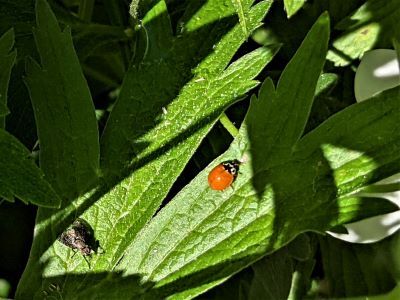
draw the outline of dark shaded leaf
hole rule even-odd
[[[56,208],[60,206],[61,200],[51,187],[49,183],[45,180],[44,175],[41,170],[37,167],[32,158],[29,151],[15,138],[2,129],[0,129],[0,196],[7,200],[13,202],[14,196],[20,199],[26,203],[31,203],[40,206],[52,208]]]
[[[9,113],[7,106],[7,95],[9,82],[12,68],[15,62],[16,58],[16,50],[12,51],[14,43],[14,31],[11,29],[4,34],[4,35],[0,37],[0,128],[4,128],[5,124],[5,120],[4,116]]]

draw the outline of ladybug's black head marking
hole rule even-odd
[[[237,160],[232,160],[228,161],[222,162],[222,164],[226,171],[227,171],[232,175],[235,177],[237,176],[239,169],[240,162]]]

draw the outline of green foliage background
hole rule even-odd
[[[344,1],[271,1],[234,0],[184,1],[167,0],[120,1],[66,0],[62,1],[0,0],[0,196],[6,201],[0,207],[0,236],[2,257],[12,263],[0,263],[1,272],[13,283],[12,292],[0,291],[0,296],[15,295],[15,299],[188,299],[197,297],[210,299],[302,299],[308,297],[351,297],[380,294],[395,299],[399,272],[398,235],[368,246],[346,244],[323,235],[326,230],[337,229],[344,224],[399,209],[383,197],[360,192],[373,189],[372,184],[400,172],[400,87],[383,92],[363,103],[355,104],[353,93],[354,68],[362,54],[373,48],[393,48],[392,41],[400,38],[398,28],[400,9],[395,0]],[[85,219],[93,228],[101,248],[87,260],[56,239],[78,217]],[[239,176],[232,186],[222,192],[210,190],[207,183],[208,172],[221,162],[230,159],[242,159]],[[22,206],[14,197],[31,205]],[[399,189],[396,184],[387,191]]]

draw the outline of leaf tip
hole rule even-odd
[[[328,26],[329,29],[330,23],[330,17],[328,11],[324,11],[320,16],[317,21],[319,23],[322,25]]]
[[[271,78],[269,77],[267,77],[264,81],[261,86],[258,94],[258,98],[266,97],[268,95],[275,93],[275,87],[273,82]]]
[[[57,19],[51,8],[51,7],[47,1],[48,0],[37,0],[36,3],[35,7],[36,17],[36,24],[38,28],[42,27],[42,24],[44,24],[48,23],[49,28],[50,27],[54,26],[59,29],[59,25],[58,24]]]
[[[8,46],[5,47],[9,50],[11,50],[14,44],[15,38],[14,28],[13,27],[8,30],[1,36],[0,37],[0,44],[4,44]]]
[[[35,73],[36,72],[41,71],[41,67],[40,66],[32,57],[28,56],[25,59],[25,72],[27,77],[29,77]]]

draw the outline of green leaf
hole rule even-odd
[[[375,296],[373,296],[367,297],[371,300],[397,300],[400,296],[400,286],[398,283],[395,288],[390,291],[390,292]],[[360,300],[365,299],[365,296],[361,296],[363,297],[348,298],[348,300]]]
[[[394,88],[360,104],[351,106],[330,118],[319,127],[304,137],[297,147],[297,154],[322,150],[327,161],[336,171],[334,175],[336,185],[342,189],[340,193],[346,193],[361,186],[378,181],[396,173],[398,157],[396,153],[398,145],[397,138],[398,123],[394,121],[400,117],[400,109],[398,105],[399,97],[399,88]],[[354,175],[353,181],[348,179]],[[374,132],[373,137],[370,132]]]
[[[317,84],[315,93],[315,97],[310,114],[310,116],[304,131],[306,133],[317,127],[319,125],[335,113],[346,107],[343,102],[341,95],[334,97],[333,96],[335,90],[339,89],[338,83],[342,83],[339,80],[339,76],[333,73],[323,73],[320,77]],[[353,99],[350,100],[353,102]]]
[[[303,133],[311,108],[317,83],[319,79],[325,60],[329,35],[329,19],[327,14],[323,14],[317,21],[305,38],[300,47],[285,68],[279,80],[276,92],[271,80],[266,80],[260,90],[259,95],[260,98],[269,98],[270,103],[267,112],[263,107],[266,105],[260,101],[254,101],[254,113],[257,115],[256,122],[249,123],[249,130],[257,135],[252,143],[252,147],[256,149],[265,149],[261,152],[254,151],[254,169],[258,166],[265,166],[265,163],[279,163],[281,159],[285,159],[285,154],[290,155],[292,146],[296,143]],[[268,120],[266,124],[257,121],[262,118]],[[307,76],[301,76],[298,74],[307,74]],[[316,39],[320,43],[315,43]]]
[[[378,193],[390,193],[398,191],[400,191],[400,182],[395,182],[397,183],[385,183],[387,184],[379,183],[375,184],[367,187],[362,190],[363,193],[367,193],[371,194]]]
[[[126,42],[128,38],[122,27],[110,26],[99,24],[89,23],[91,24],[74,24],[72,28],[74,44],[77,53],[80,61],[83,61],[99,48],[105,45],[113,44],[118,47],[118,42]]]
[[[95,0],[81,0],[79,3],[79,7],[78,14],[79,18],[87,22],[88,22],[91,20],[94,6]]]
[[[15,46],[18,50],[18,60],[25,57],[27,54],[32,55],[32,51],[34,53],[35,49],[32,34],[32,27],[34,24],[34,17],[33,2],[35,1],[29,0],[14,1],[10,0],[0,0],[0,34],[2,34],[10,29],[11,26],[13,26],[15,33]]]
[[[247,14],[251,4],[252,4],[252,1],[246,0],[231,0],[233,5],[234,6],[236,11],[239,18],[239,21],[243,31],[244,36],[248,36],[248,30],[246,20],[246,14]]]
[[[254,263],[249,267],[236,274],[225,282],[199,297],[197,299],[222,299],[242,300],[249,299],[303,299],[309,288],[309,280],[315,264],[313,257],[315,254],[317,238],[314,238],[315,234],[301,234],[286,246]],[[297,258],[301,259],[298,262]],[[312,254],[310,251],[312,247]]]
[[[121,175],[121,169],[125,168],[131,164],[132,159],[145,149],[148,143],[139,140],[147,130],[153,129],[163,117],[163,107],[168,110],[168,104],[175,98],[182,86],[190,80],[196,80],[203,85],[209,78],[219,75],[227,65],[238,48],[247,38],[241,31],[240,25],[235,25],[231,16],[234,12],[233,7],[226,8],[218,1],[210,1],[199,10],[196,16],[188,20],[182,28],[182,35],[174,39],[170,47],[162,50],[162,59],[152,59],[154,55],[148,55],[144,61],[138,66],[132,66],[126,76],[118,99],[109,119],[102,138],[102,168],[104,172]],[[249,29],[257,28],[272,2],[264,1],[253,7],[248,17]],[[159,36],[163,39],[162,45],[168,45],[168,35],[164,26],[151,26],[155,21],[147,25],[147,36],[155,38],[148,41],[150,48],[159,45]],[[161,2],[148,12],[152,17],[147,17],[143,19],[154,19],[154,14],[164,18],[166,6]],[[198,78],[192,78],[194,72]],[[209,14],[213,9],[216,14]],[[216,23],[216,19],[222,20]]]
[[[36,59],[39,57],[37,52],[32,30],[35,25],[35,14],[34,7],[36,1],[30,0],[21,0],[17,1],[9,0],[0,0],[0,34],[4,33],[13,25],[15,33],[15,47],[17,50],[17,64],[13,70],[9,88],[9,98],[8,100],[10,113],[7,117],[7,130],[15,136],[30,149],[37,141],[36,127],[34,115],[27,88],[21,79],[24,75],[25,71],[25,57],[30,56]],[[101,40],[96,33],[93,40],[86,39],[88,30],[93,33],[93,28],[92,24],[85,24],[64,9],[60,9],[60,5],[57,5],[56,1],[49,1],[52,7],[56,8],[56,14],[61,24],[66,24],[72,27],[73,34],[77,37],[74,41],[76,43],[76,50],[79,57],[84,57],[94,49],[98,49],[99,45],[106,43],[109,45],[116,40],[121,32],[121,28],[118,32],[115,27],[108,27],[99,28],[107,35]],[[111,76],[115,74],[110,73],[110,68],[103,71],[106,75]],[[114,43],[113,54],[107,56],[107,59],[116,52]],[[106,61],[103,56],[102,61]],[[113,62],[112,66],[117,65]],[[121,79],[120,75],[117,79]],[[82,38],[87,42],[86,44]],[[91,46],[89,50],[89,43]]]
[[[210,227],[210,236],[203,241],[210,241],[210,246],[202,245],[192,251],[191,255],[204,262],[209,257],[211,267],[213,260],[218,261],[224,258],[233,257],[231,264],[222,274],[230,275],[233,270],[238,270],[250,262],[237,260],[231,251],[239,251],[234,248],[226,251],[216,250],[219,254],[211,258],[213,250],[202,257],[200,253],[218,242],[228,243],[229,238],[238,239],[235,235],[236,230],[228,230],[229,226],[224,231],[220,232],[214,227],[218,219],[229,221],[229,215],[234,215],[243,210],[243,216],[239,217],[236,223],[238,235],[242,236],[247,222],[257,224],[268,223],[268,219],[272,221],[273,215],[263,220],[263,211],[268,211],[269,204],[257,201],[257,193],[253,194],[251,180],[241,175],[238,179],[238,190],[236,194],[229,193],[225,196],[219,196],[215,191],[211,191],[204,185],[205,177],[209,170],[210,166],[193,181],[191,187],[182,191],[153,221],[135,240],[128,252],[121,262],[121,266],[129,269],[128,274],[132,273],[148,274],[143,279],[157,282],[166,276],[163,266],[168,265],[169,255],[165,257],[166,261],[153,261],[149,255],[152,251],[151,236],[159,236],[163,229],[171,243],[163,244],[163,238],[156,243],[163,248],[156,248],[159,255],[170,252],[169,248],[175,247],[173,240],[178,240],[176,246],[193,247],[201,232],[205,233]],[[314,73],[308,72],[310,82],[305,89],[297,94],[285,91],[281,93],[287,97],[282,96],[282,100],[275,105],[280,106],[285,116],[285,104],[289,108],[293,100],[307,102],[311,105],[313,93],[321,71],[327,47],[328,25],[328,18],[324,15],[313,28],[297,53],[282,75],[278,88],[279,92],[292,81],[291,90],[297,91],[303,85],[302,81],[295,78],[295,69],[300,69],[308,66]],[[265,146],[270,147],[265,141],[269,127],[271,117],[279,123],[278,116],[274,116],[270,111],[275,109],[271,95],[266,93],[265,86],[260,93],[264,106],[260,107],[253,100],[248,119],[249,129],[263,136],[257,140],[264,142],[258,148],[265,148],[260,153],[266,153]],[[249,142],[244,135],[244,128],[242,133],[225,156],[224,159],[240,158]],[[168,281],[172,281],[177,276],[184,276],[192,267],[187,266],[177,273],[170,269],[171,275]],[[301,107],[304,115],[298,122],[301,131],[309,110],[294,102]],[[300,137],[296,133],[297,139],[283,140],[284,147],[289,147]],[[254,205],[261,215],[259,220],[250,208]],[[250,164],[246,163],[242,172],[249,174]],[[223,278],[213,273],[211,268],[208,276]],[[266,198],[271,199],[273,191],[268,191]],[[240,193],[242,180],[247,183]],[[197,227],[196,231],[191,236],[191,227]],[[180,233],[174,232],[173,228],[180,228]],[[315,44],[315,40],[323,41],[321,44]],[[263,231],[259,229],[253,229],[254,233]],[[259,124],[260,127],[250,126],[250,124]],[[193,222],[188,222],[189,215]],[[181,211],[177,217],[177,210]],[[180,268],[178,263],[175,268]],[[298,131],[297,127],[292,131]],[[175,237],[169,236],[169,232]],[[261,165],[265,166],[264,160]],[[269,227],[265,224],[263,228]],[[201,210],[195,207],[202,207]],[[226,235],[226,240],[222,237]],[[265,107],[266,102],[269,106]],[[191,281],[196,282],[195,278]],[[268,102],[264,99],[268,98]],[[288,133],[292,130],[288,129]],[[225,201],[229,199],[229,203]]]
[[[112,270],[116,265],[137,233],[157,210],[183,168],[221,113],[259,83],[252,79],[257,76],[278,50],[277,46],[259,48],[227,66],[237,50],[246,39],[233,15],[234,8],[217,10],[211,20],[209,11],[216,7],[222,8],[219,1],[208,1],[196,15],[186,21],[187,32],[175,38],[170,49],[164,49],[163,57],[154,59],[147,55],[141,64],[131,66],[125,78],[119,97],[110,117],[102,139],[102,150],[104,185],[79,199],[50,218],[44,214],[42,218],[48,217],[38,225],[31,257],[18,290],[18,296],[22,298],[33,294],[42,295],[42,287],[59,280],[66,294],[85,293],[85,298],[106,293],[122,292],[119,290],[106,290],[94,285],[89,291],[82,291],[81,286],[93,286],[91,273],[84,278],[75,279],[71,273],[80,270],[86,272],[88,265],[80,254],[73,257],[69,249],[54,239],[77,215],[81,215],[93,227],[104,253],[95,256],[90,262],[90,269],[99,272]],[[249,28],[257,28],[272,2],[262,1],[249,11]],[[158,31],[165,32],[165,28],[149,26],[154,22],[149,20],[146,28],[149,37],[161,37]],[[159,16],[166,5],[159,4],[150,13]],[[107,280],[97,282],[106,287],[111,283]],[[157,46],[157,41],[149,40],[149,50],[153,42]],[[129,291],[134,295],[134,287]],[[223,12],[222,18],[217,17]]]
[[[11,70],[15,62],[16,58],[16,51],[14,50],[12,51],[14,43],[14,33],[13,29],[11,29],[0,37],[0,128],[4,128],[5,124],[5,120],[4,116],[9,113],[7,106],[7,95],[9,80],[10,80]]]
[[[28,90],[21,79],[25,72],[24,63],[24,58],[28,55],[35,57],[37,53],[32,33],[32,28],[34,25],[34,1],[30,0],[22,0],[18,1],[6,0],[0,0],[0,34],[9,30],[12,25],[15,33],[15,47],[17,50],[17,57],[15,66],[13,69],[8,89],[8,108],[11,112],[6,118],[6,127],[9,132],[30,149],[37,141],[35,121],[32,106],[29,97]]]
[[[348,15],[353,12],[366,2],[365,0],[355,0],[351,1],[345,0],[328,0],[328,1],[309,3],[309,5],[314,5],[318,7],[320,7],[321,11],[328,11],[333,24],[337,23]]]
[[[15,196],[26,203],[31,203],[43,207],[56,208],[60,206],[61,200],[51,187],[49,183],[44,179],[44,175],[41,171],[35,164],[28,150],[14,137],[2,129],[0,129],[0,196],[12,202]]]
[[[285,248],[265,257],[251,266],[254,271],[254,275],[249,294],[249,299],[287,299],[289,294],[292,280],[292,275],[294,271],[294,265],[291,257],[286,248]]]
[[[99,156],[98,133],[94,109],[89,90],[80,68],[78,59],[74,50],[69,29],[61,32],[56,19],[46,1],[40,0],[36,4],[37,18],[37,27],[35,31],[35,40],[40,54],[42,67],[31,59],[27,60],[26,69],[27,74],[26,81],[34,108],[40,142],[40,164],[49,181],[58,192],[69,200],[73,199],[84,192],[97,177],[99,166]]]
[[[41,67],[32,59],[28,59],[26,65],[27,76],[26,81],[34,108],[40,142],[40,165],[50,183],[62,198],[62,208],[68,207],[70,215],[66,214],[67,209],[58,211],[42,209],[38,210],[35,228],[35,235],[28,264],[17,289],[17,297],[23,298],[32,297],[32,291],[40,287],[42,279],[42,269],[41,256],[56,239],[59,234],[74,220],[77,207],[71,201],[83,194],[96,181],[99,171],[99,141],[96,117],[90,93],[73,47],[71,35],[68,27],[62,32],[53,13],[45,0],[37,0],[36,8],[37,27],[35,31],[35,39],[41,59]]]
[[[299,141],[295,152],[285,160],[273,168],[266,159],[257,169],[252,169],[252,156],[257,152],[265,153],[266,143],[260,144],[254,150],[252,142],[260,132],[266,131],[267,126],[249,127],[250,123],[270,124],[266,116],[272,107],[271,94],[261,93],[259,99],[253,99],[246,121],[248,134],[245,125],[241,129],[241,133],[227,152],[203,171],[168,204],[157,215],[137,236],[118,266],[119,270],[126,270],[125,276],[141,273],[143,282],[156,285],[148,291],[157,298],[172,297],[192,297],[219,283],[267,253],[282,247],[298,234],[306,230],[323,231],[333,226],[380,212],[387,212],[396,208],[389,203],[378,199],[367,199],[351,194],[364,184],[399,171],[399,143],[393,142],[393,148],[382,154],[387,158],[383,161],[374,152],[375,165],[361,153],[354,155],[345,148],[339,156],[331,153],[315,152],[327,141],[335,142],[353,140],[353,144],[346,145],[351,149],[359,149],[361,141],[380,153],[387,140],[395,141],[399,134],[397,118],[399,111],[398,102],[398,90],[393,90],[375,99],[352,107],[332,118],[312,133]],[[206,178],[211,168],[222,161],[244,157],[247,161],[240,166],[240,174],[234,184],[234,188],[221,193],[209,189]],[[349,127],[348,120],[359,114],[355,121],[365,126],[364,134],[355,139],[353,131],[332,131],[332,125]],[[315,44],[314,40],[327,41],[327,32],[317,27],[327,27],[328,23],[319,21],[311,31],[318,32],[319,37],[304,43],[303,47],[308,48],[308,43],[313,43],[318,50],[321,46]],[[364,171],[357,174],[350,163],[353,158]],[[265,184],[262,190],[254,188],[253,182]],[[317,146],[312,143],[312,136],[320,138]],[[313,65],[308,61],[298,60],[297,64]],[[315,82],[321,70],[315,70]],[[295,220],[300,214],[302,218],[301,224]],[[374,138],[376,133],[383,139]],[[398,135],[388,138],[389,133]],[[249,142],[247,135],[254,136]],[[260,116],[259,111],[267,112]],[[360,131],[357,125],[353,129]],[[291,99],[282,100],[290,103]],[[284,146],[288,145],[283,138]],[[302,150],[307,148],[307,154]],[[365,109],[370,113],[364,114]],[[253,153],[247,152],[249,148]],[[366,165],[361,164],[366,160]]]
[[[306,234],[300,234],[289,244],[287,246],[288,252],[290,256],[299,261],[304,261],[310,259],[313,254],[314,254],[311,247],[310,237]]]
[[[167,8],[165,1],[159,1],[145,16],[142,21],[142,25],[145,31],[147,42],[144,58],[146,61],[150,61],[166,56],[166,50],[170,50],[173,42],[173,37],[171,23],[168,13]]]
[[[117,223],[109,226],[115,230],[126,232],[125,240],[115,241],[109,254],[113,256],[113,263],[116,263],[119,257],[141,227],[155,212],[177,177],[205,135],[225,108],[234,102],[258,83],[252,80],[275,54],[277,47],[261,48],[245,56],[230,66],[223,72],[225,67],[245,37],[237,38],[241,25],[237,25],[216,45],[214,54],[210,55],[207,61],[200,64],[199,69],[205,64],[210,65],[207,75],[200,74],[194,78],[180,91],[179,95],[171,104],[165,103],[164,111],[162,101],[168,97],[173,97],[177,83],[181,81],[181,74],[176,67],[161,61],[144,62],[139,68],[130,70],[124,82],[119,99],[111,115],[103,137],[103,170],[121,173],[121,168],[136,170],[113,191],[118,198],[111,194],[98,202],[98,207],[107,206],[112,202],[124,207],[123,218]],[[254,28],[265,14],[266,2],[262,2],[253,9],[250,16]],[[129,164],[121,160],[127,157],[137,157]],[[211,72],[212,67],[220,66],[221,61],[226,65]],[[129,219],[131,223],[130,229],[125,224],[124,219]],[[179,38],[176,42],[180,50],[183,42]],[[185,39],[192,44],[192,38],[189,34]],[[171,50],[172,60],[176,61],[175,52]],[[221,42],[225,47],[225,51],[219,51]],[[158,80],[161,85],[147,84]],[[136,101],[131,103],[132,95],[136,95]],[[204,7],[205,12],[209,12],[209,7]],[[219,3],[210,2],[211,7]],[[102,261],[106,260],[105,256],[98,259]],[[121,214],[120,208],[115,213]],[[147,182],[153,182],[150,187]],[[148,132],[143,131],[148,127]]]
[[[393,38],[400,39],[400,30],[397,25],[400,17],[400,7],[397,0],[369,0],[355,12],[343,20],[336,26],[338,30],[342,30],[344,33],[334,40],[332,49],[328,53],[328,59],[335,63],[336,66],[347,66],[352,60],[360,58],[366,51],[370,50],[374,47],[386,48],[391,47],[391,42]]]
[[[325,93],[329,90],[333,88],[336,84],[338,80],[338,75],[337,75],[333,73],[324,73],[323,75],[322,73],[318,80],[315,93],[315,97],[319,96],[321,94]]]
[[[390,250],[398,238],[394,237],[386,239],[380,242],[372,244],[354,244],[348,243],[329,237],[319,237],[320,241],[325,279],[330,287],[330,291],[329,298],[364,296],[375,295],[385,293],[394,288],[396,283],[392,275],[392,267],[391,260],[398,254],[390,253]]]
[[[11,284],[6,280],[2,278],[0,278],[0,297],[8,298],[11,288]]]
[[[298,12],[299,9],[303,6],[306,1],[307,0],[284,0],[284,4],[287,15],[288,19],[289,18]]]
[[[224,107],[223,103],[228,100],[233,101],[240,95],[257,84],[252,80],[244,81],[244,78],[252,78],[259,72],[260,68],[273,57],[276,49],[261,48],[246,55],[231,65],[219,76],[206,82],[193,82],[184,88],[177,99],[168,107],[168,112],[165,119],[166,123],[174,126],[178,125],[177,129],[186,128],[185,123],[179,124],[179,115],[186,115],[192,108],[190,101],[198,104],[203,103],[199,108],[199,113],[193,113],[193,124],[199,124],[204,117],[211,116],[216,112],[213,120],[207,119],[207,122],[185,138],[185,143],[180,142],[179,147],[165,148],[156,160],[150,162],[133,173],[142,183],[151,182],[151,187],[147,183],[143,187],[138,184],[134,185],[134,178],[127,178],[108,195],[99,200],[86,216],[89,221],[95,217],[99,220],[103,217],[103,213],[99,214],[102,206],[107,207],[112,202],[115,209],[112,213],[116,216],[121,215],[121,220],[108,230],[125,232],[124,239],[116,238],[115,234],[99,237],[103,243],[102,247],[108,249],[106,254],[98,257],[92,264],[97,269],[110,268],[110,258],[112,266],[116,264],[126,248],[135,236],[136,231],[143,226],[143,218],[154,213],[160,203],[156,201],[145,203],[136,199],[162,199],[160,193],[161,187],[166,192],[168,188],[167,184],[173,184],[173,176],[178,176],[174,169],[182,163],[177,159],[170,159],[179,153],[183,156],[187,157],[192,149],[198,146],[200,139],[208,132],[210,121],[215,123],[215,116],[219,115]],[[155,150],[164,148],[164,138],[171,134],[173,141],[178,132],[169,126],[164,125],[158,129],[158,141],[154,140],[151,144],[156,146]],[[156,170],[161,168],[165,170],[164,174],[149,172],[149,170]],[[129,229],[124,223],[129,219],[132,225]],[[107,210],[107,219],[112,211]],[[136,214],[140,208],[142,215]],[[218,91],[226,91],[222,94],[218,94]],[[105,226],[110,225],[102,224],[103,231]]]
[[[233,300],[244,300],[248,299],[248,296],[252,280],[253,280],[254,274],[253,270],[249,267],[235,275],[231,278],[222,284],[217,286],[208,292],[198,296],[196,299],[201,300],[211,299],[218,300],[230,299]]]
[[[311,281],[312,273],[314,269],[316,263],[315,259],[308,259],[310,260],[302,261],[297,263],[292,277],[292,281],[290,293],[287,299],[289,300],[304,299],[309,291],[311,285]]]

